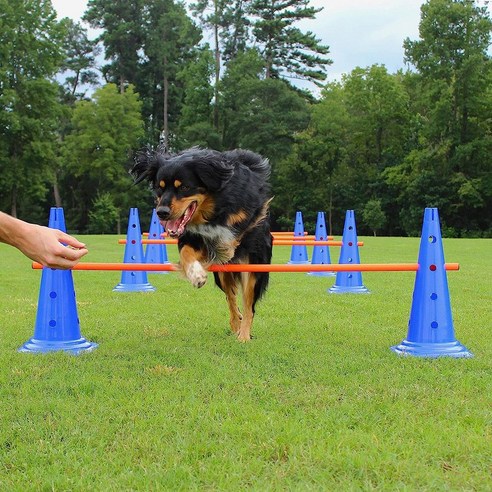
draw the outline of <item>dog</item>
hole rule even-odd
[[[179,267],[194,287],[201,288],[207,281],[207,268],[211,263],[226,264],[270,264],[272,255],[272,236],[270,232],[269,205],[271,201],[269,180],[270,172],[269,161],[256,153],[240,149],[222,152],[194,147],[175,154],[168,153],[164,148],[142,151],[136,154],[134,165],[130,172],[136,184],[146,180],[151,184],[156,200],[156,213],[167,234],[178,239]],[[251,330],[257,301],[265,294],[269,280],[269,273],[233,272],[214,272],[215,283],[225,293],[230,315],[230,327],[241,342],[251,340]],[[242,315],[238,307],[237,297],[240,289],[242,293]]]

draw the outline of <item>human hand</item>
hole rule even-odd
[[[80,242],[75,238],[57,229],[31,224],[26,224],[27,229],[19,240],[17,246],[20,251],[28,257],[50,268],[65,269],[73,268],[88,251],[84,243]],[[67,245],[66,247],[62,243]]]

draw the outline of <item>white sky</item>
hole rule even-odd
[[[403,41],[408,37],[412,39],[418,39],[418,27],[420,19],[420,6],[426,1],[422,0],[311,0],[310,5],[323,8],[315,20],[304,21],[298,25],[303,31],[311,30],[325,45],[331,47],[329,56],[334,62],[328,69],[328,80],[339,80],[342,73],[348,73],[357,66],[366,67],[376,63],[385,65],[391,74],[404,67]],[[87,0],[51,0],[60,17],[69,17],[79,20],[86,8]],[[477,2],[483,5],[484,0]]]

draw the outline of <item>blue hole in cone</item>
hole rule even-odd
[[[348,258],[347,262],[350,263],[354,260],[352,258]]]
[[[437,239],[436,238],[436,237],[432,235],[430,236],[429,237],[429,242],[431,243],[435,243]]]
[[[49,326],[51,327],[55,327],[56,325],[56,321],[54,320],[50,320],[49,322]]]
[[[51,293],[50,291],[50,298],[55,299],[57,296],[56,292],[52,291]]]
[[[436,329],[438,328],[438,323],[435,321],[434,320],[431,324],[431,328]]]
[[[131,227],[134,228],[136,228],[136,224],[134,222]]]
[[[436,300],[437,298],[438,297],[436,293],[432,293],[430,297],[432,301],[433,300]]]

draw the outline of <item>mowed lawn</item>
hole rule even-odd
[[[110,491],[147,490],[301,491],[306,490],[492,490],[492,240],[444,239],[445,261],[461,263],[461,271],[447,273],[456,338],[475,355],[470,359],[427,359],[399,357],[389,349],[406,337],[415,273],[363,273],[363,280],[371,295],[327,294],[335,278],[312,277],[305,274],[272,274],[268,293],[257,309],[252,342],[241,345],[229,333],[227,308],[223,293],[213,285],[212,275],[204,288],[196,291],[176,273],[147,275],[157,291],[153,293],[113,293],[112,288],[121,280],[119,272],[73,272],[82,336],[100,344],[94,352],[82,355],[17,353],[17,348],[33,335],[41,273],[30,269],[30,262],[12,248],[0,244],[0,490]],[[358,238],[366,243],[360,250],[361,262],[417,262],[419,238]],[[81,236],[91,249],[86,261],[122,261],[124,248],[114,236]],[[291,255],[289,246],[274,249],[274,262],[285,263]],[[339,249],[330,248],[333,263],[338,261]],[[168,247],[169,259],[176,260],[176,247]]]

